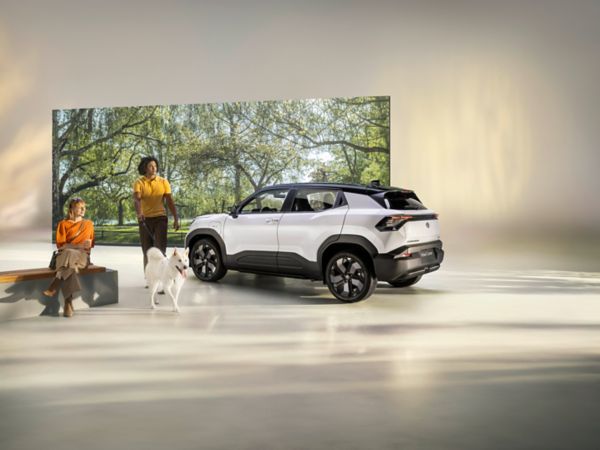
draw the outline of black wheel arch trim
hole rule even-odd
[[[319,248],[317,254],[317,262],[320,268],[325,263],[323,260],[323,256],[326,251],[331,245],[340,244],[350,244],[357,245],[365,249],[369,253],[371,257],[375,257],[379,253],[374,245],[369,240],[362,236],[358,235],[341,234],[339,235],[330,237],[323,242]]]
[[[225,254],[226,256],[226,248],[225,244],[223,240],[216,230],[209,228],[198,228],[189,233],[186,237],[185,247],[191,249],[191,244],[197,239],[206,236],[213,238],[218,244],[221,255],[222,261]]]

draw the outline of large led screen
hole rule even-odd
[[[132,192],[133,183],[139,177],[137,166],[142,156],[155,156],[160,164],[160,175],[169,180],[183,227],[178,233],[170,232],[169,241],[173,244],[181,244],[187,226],[194,217],[201,214],[223,212],[256,190],[272,184],[303,181],[367,183],[374,179],[389,185],[390,176],[390,97],[356,97],[322,99],[128,107],[112,107],[53,110],[53,226],[64,216],[66,204],[72,197],[82,197],[87,203],[87,217],[95,222],[98,243],[110,244],[137,245],[139,241]]]

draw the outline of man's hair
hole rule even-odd
[[[158,161],[155,157],[151,156],[147,156],[142,158],[138,166],[138,171],[140,175],[145,175],[147,166],[151,161],[155,162],[157,166],[157,170],[159,170],[160,166]]]

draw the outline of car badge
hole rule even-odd
[[[426,222],[426,227],[429,228],[430,228],[430,226],[429,222]]]

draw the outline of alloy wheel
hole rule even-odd
[[[336,297],[344,301],[354,301],[359,299],[366,289],[369,282],[366,270],[361,261],[349,255],[341,255],[330,262],[329,266],[328,277],[329,285],[332,292]]]
[[[217,281],[223,277],[227,271],[223,265],[219,251],[215,244],[210,239],[202,239],[194,245],[191,259],[194,272],[199,279],[203,281]]]

